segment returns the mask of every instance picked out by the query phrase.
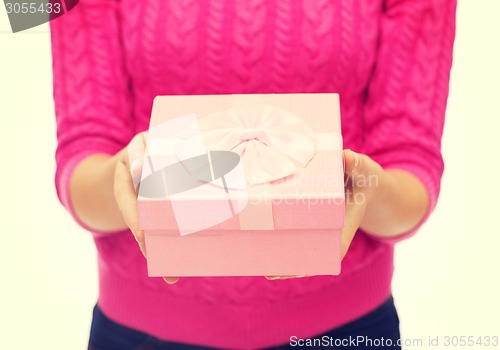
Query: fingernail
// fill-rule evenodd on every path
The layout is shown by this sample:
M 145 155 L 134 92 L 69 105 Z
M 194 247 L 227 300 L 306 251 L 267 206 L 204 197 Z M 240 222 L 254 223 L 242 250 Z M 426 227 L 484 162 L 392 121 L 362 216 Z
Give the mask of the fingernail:
M 171 285 L 176 283 L 180 280 L 179 279 L 178 277 L 163 277 L 163 278 L 166 283 Z
M 147 258 L 146 248 L 144 243 L 138 243 L 140 249 L 145 258 Z
M 353 167 L 351 171 L 352 174 L 355 175 L 357 174 L 358 168 L 360 161 L 360 159 L 359 154 L 351 150 L 354 156 L 354 163 Z
M 135 239 L 137 243 L 144 243 L 144 231 L 143 231 L 139 229 L 133 229 L 132 231 L 134 238 Z M 138 238 L 139 237 L 141 238 Z
M 280 276 L 267 276 L 266 278 L 269 280 L 277 280 L 281 278 Z
M 142 172 L 142 161 L 139 159 L 135 159 L 130 165 L 130 173 L 133 178 L 135 178 L 140 177 L 140 176 Z
M 138 168 L 141 161 L 139 159 L 135 159 L 130 165 L 130 167 L 131 171 L 136 169 Z

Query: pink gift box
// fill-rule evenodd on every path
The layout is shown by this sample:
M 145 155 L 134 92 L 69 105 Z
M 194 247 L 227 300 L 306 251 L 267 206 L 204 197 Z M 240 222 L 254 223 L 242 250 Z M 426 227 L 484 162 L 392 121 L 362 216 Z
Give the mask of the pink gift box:
M 154 102 L 138 199 L 139 219 L 141 228 L 145 233 L 148 269 L 149 276 L 237 276 L 336 275 L 340 274 L 340 237 L 344 222 L 344 182 L 340 120 L 339 96 L 332 93 L 307 94 L 245 94 L 221 95 L 157 96 Z

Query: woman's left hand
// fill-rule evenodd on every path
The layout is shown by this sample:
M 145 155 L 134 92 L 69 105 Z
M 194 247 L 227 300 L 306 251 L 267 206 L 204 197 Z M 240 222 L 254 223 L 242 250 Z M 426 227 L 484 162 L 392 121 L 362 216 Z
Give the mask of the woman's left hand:
M 343 153 L 345 168 L 344 172 L 345 196 L 345 225 L 342 231 L 341 238 L 341 258 L 343 259 L 347 252 L 356 232 L 361 225 L 368 203 L 372 197 L 378 186 L 380 177 L 384 175 L 384 171 L 380 165 L 366 155 L 357 153 L 347 149 Z M 307 277 L 309 276 L 266 276 L 267 279 L 272 280 Z

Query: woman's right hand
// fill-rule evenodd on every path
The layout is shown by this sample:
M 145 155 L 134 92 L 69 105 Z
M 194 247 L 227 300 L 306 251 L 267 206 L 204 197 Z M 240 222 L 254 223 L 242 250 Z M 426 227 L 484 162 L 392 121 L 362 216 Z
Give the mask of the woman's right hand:
M 114 177 L 114 193 L 115 199 L 125 222 L 132 232 L 137 242 L 142 253 L 146 258 L 146 252 L 144 232 L 140 229 L 138 216 L 137 195 L 137 189 L 141 179 L 142 169 L 145 150 L 147 132 L 142 132 L 134 136 L 134 137 L 127 146 L 116 155 L 117 159 Z M 175 283 L 180 279 L 177 277 L 164 277 L 165 282 L 169 284 Z

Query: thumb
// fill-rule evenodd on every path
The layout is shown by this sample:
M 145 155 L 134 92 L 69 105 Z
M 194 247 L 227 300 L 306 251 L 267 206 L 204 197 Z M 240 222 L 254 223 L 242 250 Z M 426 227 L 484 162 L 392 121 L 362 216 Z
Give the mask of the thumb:
M 364 169 L 363 168 L 363 162 L 362 155 L 355 152 L 349 149 L 343 150 L 344 166 L 344 171 L 345 175 L 351 177 L 349 178 L 354 178 L 359 175 L 363 173 Z
M 134 138 L 130 142 L 127 148 L 128 154 L 128 162 L 130 174 L 133 182 L 134 188 L 137 191 L 141 178 L 142 173 L 143 161 L 145 153 L 145 137 L 147 136 L 146 132 L 142 132 L 134 136 Z

